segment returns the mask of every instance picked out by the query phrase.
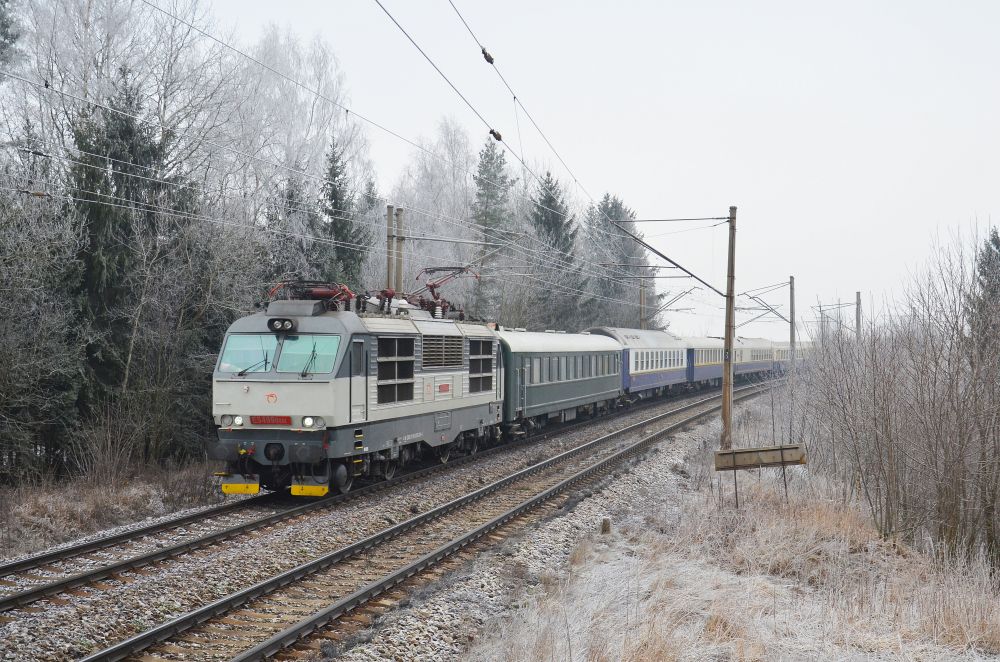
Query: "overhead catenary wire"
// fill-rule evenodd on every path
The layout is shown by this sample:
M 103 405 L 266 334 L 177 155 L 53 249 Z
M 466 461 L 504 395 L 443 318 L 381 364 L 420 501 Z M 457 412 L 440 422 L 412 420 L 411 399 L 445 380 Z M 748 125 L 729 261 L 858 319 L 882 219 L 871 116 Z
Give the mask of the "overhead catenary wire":
M 691 277 L 705 285 L 718 294 L 725 296 L 719 290 L 679 264 L 623 228 L 603 211 L 572 171 L 568 165 L 542 130 L 535 121 L 511 86 L 503 76 L 496 64 L 495 60 L 475 34 L 452 0 L 449 3 L 481 50 L 488 64 L 494 69 L 504 85 L 546 143 L 562 164 L 580 189 L 590 200 L 595 209 L 599 210 L 604 217 L 614 227 L 666 261 L 676 266 Z M 679 220 L 729 220 L 728 217 L 701 217 L 688 219 L 675 219 Z M 375 0 L 381 6 L 380 0 Z
M 195 31 L 225 48 L 230 50 L 283 79 L 365 122 L 414 147 L 426 154 L 466 173 L 475 176 L 470 171 L 377 122 L 314 89 L 254 57 L 171 12 L 148 0 L 140 0 L 144 4 Z M 504 141 L 500 140 L 508 151 L 521 163 L 525 170 L 541 181 L 518 154 Z M 551 212 L 564 216 L 561 212 L 546 207 L 534 199 L 528 198 L 530 203 Z M 366 195 L 361 189 L 355 189 L 353 191 Z M 286 166 L 279 166 L 302 174 Z M 495 186 L 497 182 L 488 182 Z M 418 210 L 410 208 L 413 212 Z M 434 212 L 423 212 L 430 214 Z
M 489 52 L 475 34 L 457 7 L 452 0 L 448 0 L 450 5 L 479 47 L 486 62 L 490 65 L 513 98 L 515 104 L 520 106 L 525 115 L 577 185 L 586 192 L 579 180 L 534 119 L 521 100 L 504 77 L 502 73 L 495 63 L 495 59 Z M 588 198 L 592 196 L 587 193 Z
M 340 103 L 324 95 L 318 90 L 312 88 L 266 64 L 209 33 L 148 0 L 140 0 L 146 5 L 187 26 L 218 44 L 238 54 L 300 88 L 305 90 L 347 112 L 352 112 L 356 117 L 385 132 L 415 147 L 432 157 L 438 159 L 471 175 L 476 176 L 468 170 L 433 152 L 378 123 L 352 110 Z M 542 132 L 540 128 L 514 94 L 497 68 L 497 73 L 511 92 L 516 103 L 520 105 L 535 127 L 543 137 L 574 179 L 575 183 L 587 196 L 595 207 L 597 206 L 593 198 L 574 175 L 565 162 L 558 154 L 552 144 Z M 521 155 L 516 152 L 503 140 L 499 133 L 494 131 L 481 115 L 469 104 L 488 128 L 490 128 L 490 134 L 502 144 L 521 164 L 523 169 L 530 174 L 541 184 L 542 180 L 527 165 Z M 568 214 L 547 207 L 529 196 L 528 201 L 533 205 L 564 217 L 568 218 Z M 380 6 L 399 28 L 422 53 L 424 52 L 379 2 Z M 435 64 L 424 54 L 424 55 L 453 88 L 455 88 Z M 595 230 L 612 237 L 615 235 L 594 227 Z M 467 23 L 466 27 L 478 42 Z M 488 182 L 494 186 L 498 186 L 496 182 Z M 467 99 L 459 92 L 468 105 Z M 611 220 L 606 214 L 602 214 L 610 221 Z M 525 197 L 520 195 L 515 192 L 518 197 Z M 487 57 L 487 62 L 492 58 Z M 569 257 L 567 253 L 561 253 Z
M 245 158 L 267 164 L 273 167 L 290 172 L 303 177 L 324 183 L 330 183 L 325 178 L 308 172 L 294 168 L 244 151 L 233 147 L 225 146 L 208 139 L 202 139 L 202 143 L 221 150 L 228 151 Z M 44 86 L 44 91 L 57 94 L 137 121 L 151 127 L 161 129 L 160 125 L 136 115 L 93 100 L 83 98 L 71 93 L 50 86 Z M 432 217 L 485 233 L 486 229 L 479 226 L 454 219 L 450 219 L 442 214 L 431 212 L 423 212 Z M 0 73 L 43 90 L 43 84 L 6 71 L 0 71 Z M 554 251 L 567 258 L 573 258 L 568 254 L 557 249 L 552 244 L 542 244 L 549 251 Z M 615 280 L 612 276 L 587 271 L 587 275 Z M 556 258 L 556 263 L 564 266 L 571 265 L 570 260 L 560 258 Z M 383 197 L 369 196 L 374 200 L 385 201 Z M 419 213 L 423 211 L 416 208 L 408 208 Z M 182 131 L 176 131 L 177 134 L 188 135 Z M 367 195 L 359 189 L 352 190 Z M 530 251 L 538 255 L 538 251 Z M 547 255 L 550 260 L 553 256 Z
M 74 189 L 88 195 L 98 195 L 130 203 L 123 204 L 68 195 L 4 186 L 0 186 L 1 190 L 41 197 L 66 200 L 88 204 L 97 204 L 125 210 L 160 214 L 185 220 L 198 221 L 223 226 L 306 240 L 371 254 L 382 254 L 378 247 L 348 242 L 276 228 L 225 220 L 210 216 L 166 208 L 157 205 L 127 199 L 112 195 L 80 189 Z M 638 303 L 620 300 L 593 293 L 542 278 L 535 274 L 522 276 L 546 286 L 558 292 L 582 295 L 588 298 L 623 304 L 638 307 Z M 430 257 L 418 252 L 404 249 L 401 254 L 420 258 L 443 266 L 452 264 L 452 262 Z M 513 285 L 520 284 L 505 277 L 492 276 L 494 280 Z M 142 204 L 142 208 L 135 207 Z

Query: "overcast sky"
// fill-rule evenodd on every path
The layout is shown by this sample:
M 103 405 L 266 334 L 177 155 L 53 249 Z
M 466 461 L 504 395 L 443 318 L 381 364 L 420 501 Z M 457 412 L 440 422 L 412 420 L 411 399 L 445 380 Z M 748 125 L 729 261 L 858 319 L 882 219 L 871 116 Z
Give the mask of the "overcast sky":
M 565 0 L 484 2 L 453 0 L 518 95 L 586 189 L 596 198 L 607 191 L 620 195 L 642 218 L 726 215 L 729 205 L 738 205 L 737 291 L 795 277 L 799 320 L 811 319 L 810 305 L 850 300 L 861 289 L 865 304 L 888 297 L 931 256 L 934 237 L 989 224 L 1000 208 L 1000 76 L 1000 2 L 801 2 L 587 2 Z M 465 124 L 476 147 L 487 137 L 485 128 L 372 0 L 312 1 L 214 0 L 215 13 L 242 41 L 257 39 L 263 26 L 273 22 L 306 38 L 318 36 L 333 46 L 345 76 L 351 107 L 409 138 L 430 138 L 442 116 Z M 388 9 L 509 143 L 522 150 L 535 170 L 551 169 L 580 201 L 588 200 L 522 115 L 516 122 L 513 101 L 446 0 L 382 0 Z M 676 232 L 698 224 L 649 224 L 644 229 L 654 245 L 722 290 L 725 276 L 725 228 Z M 721 298 L 697 294 L 697 314 L 671 314 L 672 328 L 681 333 L 719 335 L 722 331 Z M 376 130 L 368 131 L 383 190 L 389 190 L 412 148 Z M 756 323 L 740 329 L 740 334 L 787 338 L 784 323 Z M 658 287 L 674 291 L 687 281 L 660 280 Z M 778 291 L 767 299 L 787 306 L 787 291 Z

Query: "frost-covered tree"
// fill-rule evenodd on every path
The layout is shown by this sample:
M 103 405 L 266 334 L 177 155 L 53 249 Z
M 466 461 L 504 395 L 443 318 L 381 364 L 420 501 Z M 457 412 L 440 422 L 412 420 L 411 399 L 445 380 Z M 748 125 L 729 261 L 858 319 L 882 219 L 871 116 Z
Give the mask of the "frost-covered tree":
M 638 280 L 621 276 L 648 276 L 654 274 L 648 267 L 645 249 L 618 228 L 614 222 L 632 220 L 636 218 L 635 212 L 616 195 L 606 193 L 598 203 L 588 208 L 585 218 L 583 238 L 584 252 L 593 264 L 605 263 L 613 265 L 634 265 L 630 266 L 611 266 L 600 268 L 603 277 L 591 279 L 593 293 L 599 296 L 591 309 L 595 324 L 632 327 L 640 325 L 638 303 Z M 647 310 L 655 310 L 654 303 L 660 299 L 654 294 L 655 288 L 647 282 Z M 631 225 L 627 225 L 630 231 L 641 235 L 641 231 Z M 647 326 L 656 326 L 654 319 L 647 319 Z
M 10 0 L 0 0 L 0 65 L 8 65 L 13 59 L 15 48 L 19 33 L 15 23 L 15 19 Z
M 136 233 L 149 232 L 148 222 L 134 223 L 134 218 L 149 219 L 160 185 L 145 175 L 159 170 L 162 154 L 156 135 L 149 126 L 134 118 L 145 112 L 138 91 L 128 80 L 128 72 L 123 69 L 120 73 L 122 83 L 120 92 L 107 101 L 108 111 L 99 108 L 80 117 L 74 125 L 74 144 L 83 156 L 69 170 L 68 187 L 82 224 L 84 242 L 77 258 L 82 266 L 80 293 L 81 324 L 88 330 L 87 363 L 90 375 L 80 404 L 86 409 L 93 408 L 110 389 L 121 385 L 126 371 L 129 334 L 132 324 L 121 312 L 129 303 L 128 277 L 133 264 L 130 245 Z
M 344 280 L 349 287 L 357 289 L 361 287 L 361 275 L 365 252 L 362 247 L 370 246 L 373 239 L 371 229 L 358 212 L 367 208 L 363 195 L 357 195 L 342 151 L 335 138 L 330 141 L 327 157 L 326 168 L 320 194 L 320 213 L 309 218 L 312 235 L 333 241 L 337 244 L 314 242 L 309 260 L 319 278 L 334 281 Z
M 559 182 L 547 170 L 539 185 L 530 214 L 531 221 L 541 237 L 564 259 L 569 258 L 574 249 L 578 230 L 574 217 L 566 202 Z
M 475 177 L 475 197 L 473 207 L 473 220 L 480 229 L 485 240 L 494 242 L 500 246 L 482 246 L 476 257 L 476 267 L 483 271 L 489 271 L 501 263 L 502 258 L 510 254 L 509 249 L 498 250 L 511 236 L 512 221 L 511 196 L 515 179 L 510 175 L 505 153 L 494 140 L 489 139 L 480 152 Z M 476 280 L 471 308 L 472 315 L 482 318 L 496 319 L 499 313 L 501 284 L 498 279 L 489 276 Z

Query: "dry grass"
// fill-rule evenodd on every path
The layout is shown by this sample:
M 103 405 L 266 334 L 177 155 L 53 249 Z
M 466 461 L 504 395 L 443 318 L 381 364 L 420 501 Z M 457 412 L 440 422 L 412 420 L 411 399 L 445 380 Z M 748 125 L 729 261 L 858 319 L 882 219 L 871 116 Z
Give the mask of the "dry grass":
M 793 482 L 790 503 L 785 503 L 780 480 L 745 480 L 741 483 L 742 509 L 719 508 L 717 489 L 686 493 L 679 512 L 665 506 L 623 523 L 612 536 L 593 534 L 570 554 L 568 577 L 538 586 L 518 613 L 472 651 L 474 658 L 516 660 L 627 660 L 631 661 L 723 659 L 737 660 L 883 658 L 951 659 L 965 655 L 972 659 L 1000 653 L 1000 597 L 982 561 L 936 560 L 880 538 L 857 506 L 837 500 L 833 486 L 800 480 Z
M 206 464 L 193 464 L 189 466 L 158 470 L 122 484 L 99 484 L 92 480 L 74 480 L 63 482 L 51 482 L 0 491 L 0 558 L 32 552 L 105 529 L 130 523 L 149 517 L 161 516 L 177 510 L 218 502 L 222 497 L 211 474 L 214 469 Z

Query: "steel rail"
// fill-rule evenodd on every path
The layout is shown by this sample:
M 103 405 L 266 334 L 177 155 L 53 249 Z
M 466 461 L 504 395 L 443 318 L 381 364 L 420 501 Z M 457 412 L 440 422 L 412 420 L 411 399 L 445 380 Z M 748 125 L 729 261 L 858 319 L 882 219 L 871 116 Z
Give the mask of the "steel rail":
M 9 574 L 33 569 L 78 556 L 125 541 L 146 536 L 165 531 L 197 521 L 206 519 L 232 511 L 252 506 L 263 505 L 268 501 L 276 500 L 274 492 L 223 504 L 173 519 L 125 531 L 108 536 L 102 537 L 83 543 L 66 547 L 61 547 L 51 551 L 0 564 L 0 579 Z
M 536 507 L 586 478 L 606 470 L 624 460 L 639 453 L 663 437 L 719 409 L 720 404 L 655 432 L 578 472 L 500 515 L 382 578 L 274 635 L 267 640 L 232 658 L 230 662 L 245 662 L 270 659 L 324 625 L 362 605 L 412 576 L 450 556 L 470 543 L 491 532 L 518 516 Z M 738 390 L 742 399 L 767 390 L 767 386 L 749 386 Z M 752 389 L 750 393 L 744 391 Z
M 97 581 L 125 571 L 132 570 L 194 550 L 201 547 L 317 510 L 324 509 L 447 469 L 452 466 L 459 466 L 479 457 L 485 457 L 505 448 L 510 448 L 512 444 L 505 444 L 473 455 L 456 458 L 444 464 L 435 465 L 400 475 L 389 481 L 380 481 L 349 492 L 324 498 L 287 509 L 218 531 L 92 570 L 78 573 L 56 581 L 44 584 L 19 592 L 0 597 L 0 612 L 7 611 L 59 593 Z
M 452 459 L 447 463 L 437 464 L 401 474 L 388 481 L 379 481 L 344 494 L 339 494 L 290 508 L 237 525 L 95 569 L 71 575 L 59 580 L 0 597 L 0 613 L 127 571 L 132 570 L 194 550 L 203 546 L 274 524 L 282 520 L 333 506 L 386 489 L 508 450 L 524 444 L 539 442 L 593 423 L 594 419 L 583 419 L 569 425 L 563 425 L 546 432 L 525 437 L 468 455 Z M 48 563 L 63 560 L 143 534 L 132 531 L 101 539 L 105 543 L 97 546 L 98 540 L 81 546 L 52 552 Z M 636 411 L 634 407 L 616 412 L 616 417 L 601 419 L 607 420 Z M 643 408 L 663 404 L 663 400 L 651 399 Z M 234 509 L 246 504 L 246 499 L 225 506 Z M 274 495 L 261 495 L 258 499 L 264 500 Z M 23 566 L 20 570 L 29 569 L 33 566 Z M 14 563 L 28 563 L 28 559 Z M 190 518 L 198 519 L 196 513 Z M 167 530 L 175 526 L 164 526 Z
M 196 609 L 84 658 L 82 662 L 92 662 L 108 660 L 120 660 L 213 618 L 324 569 L 398 535 L 491 494 L 518 480 L 585 451 L 597 445 L 647 426 L 667 417 L 676 415 L 719 399 L 720 395 L 697 400 L 611 432 L 514 473 L 472 492 L 361 540 L 290 569 L 280 574 Z M 655 433 L 652 437 L 661 436 L 717 409 L 717 405 L 712 408 Z M 739 392 L 764 390 L 769 386 L 752 385 L 741 388 Z

